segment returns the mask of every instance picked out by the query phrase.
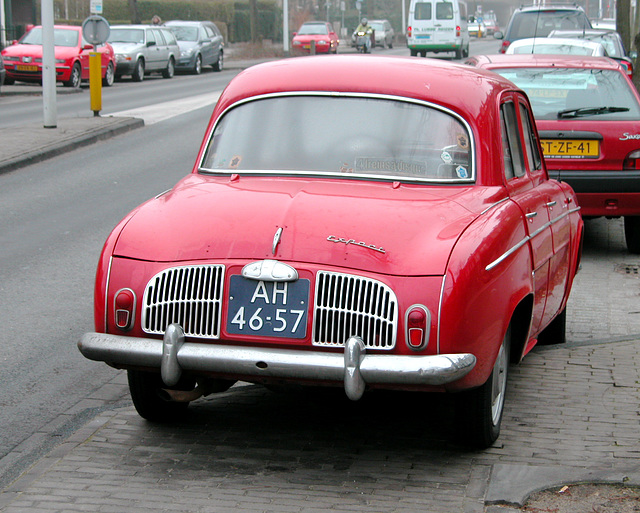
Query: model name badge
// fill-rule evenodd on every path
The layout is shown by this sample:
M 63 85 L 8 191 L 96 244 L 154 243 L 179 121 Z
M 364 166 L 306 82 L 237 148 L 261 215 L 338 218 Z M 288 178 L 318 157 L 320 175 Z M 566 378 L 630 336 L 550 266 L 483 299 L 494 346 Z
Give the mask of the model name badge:
M 330 235 L 327 239 L 328 241 L 336 243 L 343 243 L 347 245 L 354 245 L 362 247 L 376 251 L 384 254 L 386 251 L 381 247 L 377 247 L 374 245 L 367 244 L 362 241 L 358 242 L 354 239 L 349 239 L 340 237 L 340 238 Z
M 623 137 L 621 137 L 618 139 L 622 141 L 629 140 L 636 140 L 640 139 L 640 134 L 634 134 L 625 133 L 624 132 Z

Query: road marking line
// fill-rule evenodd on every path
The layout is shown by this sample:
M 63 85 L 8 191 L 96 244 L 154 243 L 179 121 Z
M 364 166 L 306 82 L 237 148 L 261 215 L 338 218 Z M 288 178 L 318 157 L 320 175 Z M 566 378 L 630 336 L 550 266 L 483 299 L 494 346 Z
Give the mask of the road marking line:
M 210 93 L 156 104 L 107 114 L 108 116 L 121 117 L 128 117 L 143 118 L 145 125 L 154 124 L 208 105 L 215 104 L 221 95 L 221 91 L 217 91 Z

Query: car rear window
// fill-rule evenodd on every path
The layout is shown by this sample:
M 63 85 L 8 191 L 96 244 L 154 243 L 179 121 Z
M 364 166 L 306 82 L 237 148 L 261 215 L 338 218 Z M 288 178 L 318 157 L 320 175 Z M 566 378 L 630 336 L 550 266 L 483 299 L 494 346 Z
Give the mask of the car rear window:
M 547 10 L 543 11 L 520 12 L 514 16 L 507 39 L 511 41 L 524 38 L 533 37 L 547 37 L 552 30 L 562 30 L 585 29 L 592 28 L 584 12 L 575 10 Z
M 324 95 L 310 96 L 276 96 L 249 101 L 230 110 L 218 121 L 208 145 L 208 149 L 200 167 L 203 172 L 233 172 L 304 174 L 326 174 L 347 177 L 420 180 L 451 182 L 473 182 L 473 140 L 465 123 L 451 112 L 426 104 L 380 98 Z
M 449 2 L 437 2 L 436 5 L 436 19 L 441 20 L 453 20 L 453 4 Z
M 430 3 L 421 2 L 415 4 L 414 19 L 417 20 L 432 20 L 432 4 Z
M 595 116 L 603 120 L 627 120 L 640 118 L 640 106 L 622 72 L 615 70 L 576 68 L 511 68 L 493 70 L 513 82 L 525 91 L 530 98 L 536 118 L 543 119 L 571 118 L 582 119 Z

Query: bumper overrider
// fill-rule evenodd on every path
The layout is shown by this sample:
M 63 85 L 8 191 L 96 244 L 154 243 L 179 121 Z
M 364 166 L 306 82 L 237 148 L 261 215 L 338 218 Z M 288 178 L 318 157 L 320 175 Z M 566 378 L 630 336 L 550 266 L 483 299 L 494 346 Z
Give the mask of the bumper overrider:
M 177 324 L 171 324 L 166 330 L 163 339 L 138 338 L 91 332 L 84 335 L 78 344 L 79 349 L 86 358 L 115 365 L 159 368 L 163 382 L 169 387 L 176 385 L 184 371 L 233 375 L 261 378 L 272 378 L 343 382 L 346 394 L 352 400 L 360 400 L 368 383 L 395 385 L 441 385 L 458 380 L 470 372 L 476 364 L 476 358 L 473 354 L 409 355 L 367 354 L 361 337 L 353 336 L 347 340 L 343 353 L 315 352 L 289 349 L 221 345 L 186 342 L 183 329 Z

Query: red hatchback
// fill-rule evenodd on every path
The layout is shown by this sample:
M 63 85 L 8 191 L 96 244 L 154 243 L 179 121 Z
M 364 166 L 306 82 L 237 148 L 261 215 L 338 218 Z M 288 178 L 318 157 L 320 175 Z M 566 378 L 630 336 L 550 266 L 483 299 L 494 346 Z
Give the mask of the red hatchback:
M 56 80 L 68 87 L 76 88 L 80 86 L 81 80 L 89 80 L 89 57 L 94 47 L 83 39 L 81 27 L 56 25 L 54 29 Z M 5 84 L 12 84 L 16 81 L 29 82 L 42 82 L 43 35 L 41 26 L 36 26 L 24 35 L 20 40 L 13 43 L 2 51 L 6 73 Z M 114 80 L 116 63 L 114 51 L 109 43 L 99 47 L 98 51 L 101 55 L 101 62 L 103 85 L 111 86 Z
M 497 72 L 526 91 L 532 103 L 548 170 L 550 176 L 570 184 L 576 192 L 584 217 L 624 217 L 625 234 L 628 251 L 640 254 L 640 97 L 624 69 L 614 60 L 604 57 L 588 57 L 520 54 L 516 55 L 488 55 L 471 57 L 467 63 Z
M 338 36 L 330 22 L 305 22 L 294 35 L 292 42 L 292 50 L 304 53 L 311 53 L 315 47 L 315 53 L 337 53 L 339 42 Z
M 529 102 L 521 90 L 493 73 L 434 59 L 346 55 L 292 59 L 254 66 L 237 75 L 223 92 L 215 108 L 192 173 L 166 192 L 133 210 L 108 237 L 97 269 L 95 295 L 95 332 L 85 334 L 78 347 L 86 357 L 127 369 L 133 403 L 142 417 L 155 420 L 179 419 L 189 403 L 204 394 L 224 391 L 237 380 L 269 385 L 295 384 L 342 387 L 351 400 L 359 400 L 370 388 L 450 393 L 464 441 L 483 448 L 495 442 L 500 429 L 510 362 L 517 363 L 539 342 L 564 342 L 566 304 L 579 262 L 583 226 L 572 188 L 547 177 Z

